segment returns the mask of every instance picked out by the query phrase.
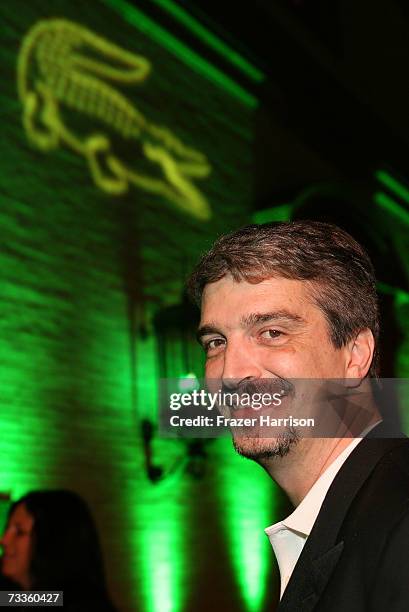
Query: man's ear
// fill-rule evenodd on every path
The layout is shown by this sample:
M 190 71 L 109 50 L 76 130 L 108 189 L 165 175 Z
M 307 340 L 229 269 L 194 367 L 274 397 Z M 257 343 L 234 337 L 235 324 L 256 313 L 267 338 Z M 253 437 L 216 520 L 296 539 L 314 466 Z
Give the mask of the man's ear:
M 349 342 L 347 346 L 348 352 L 348 360 L 346 368 L 346 378 L 363 379 L 369 371 L 373 358 L 375 346 L 375 341 L 371 330 L 367 328 L 360 331 L 354 339 Z

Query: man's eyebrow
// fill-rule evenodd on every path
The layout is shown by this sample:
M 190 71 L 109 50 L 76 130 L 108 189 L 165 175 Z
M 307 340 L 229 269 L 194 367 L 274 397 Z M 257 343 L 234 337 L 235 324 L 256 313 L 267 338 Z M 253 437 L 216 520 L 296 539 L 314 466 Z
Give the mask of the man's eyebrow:
M 298 326 L 306 323 L 306 321 L 300 316 L 285 310 L 276 311 L 267 313 L 253 313 L 243 316 L 240 321 L 240 325 L 245 328 L 258 324 L 270 322 L 275 322 L 292 323 Z M 200 344 L 201 338 L 206 335 L 215 334 L 223 335 L 217 325 L 212 323 L 203 325 L 199 328 L 195 336 Z
M 201 342 L 201 338 L 206 335 L 213 334 L 221 334 L 220 330 L 218 328 L 215 324 L 207 324 L 200 327 L 199 328 L 196 333 L 196 338 L 199 343 Z
M 242 327 L 250 327 L 254 325 L 262 323 L 275 322 L 284 322 L 293 323 L 297 325 L 301 325 L 307 322 L 303 318 L 296 314 L 286 310 L 281 310 L 267 313 L 253 313 L 243 316 L 240 321 Z

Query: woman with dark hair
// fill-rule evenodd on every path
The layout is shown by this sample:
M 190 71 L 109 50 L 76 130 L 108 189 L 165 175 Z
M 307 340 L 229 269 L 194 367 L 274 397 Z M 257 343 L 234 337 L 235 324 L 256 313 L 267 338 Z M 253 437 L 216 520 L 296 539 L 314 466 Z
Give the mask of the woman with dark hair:
M 62 490 L 31 492 L 12 504 L 8 516 L 6 529 L 0 543 L 3 547 L 2 568 L 3 575 L 17 583 L 23 590 L 64 591 L 64 609 L 75 611 L 115 612 L 108 596 L 98 535 L 92 516 L 84 500 L 78 495 L 70 491 Z

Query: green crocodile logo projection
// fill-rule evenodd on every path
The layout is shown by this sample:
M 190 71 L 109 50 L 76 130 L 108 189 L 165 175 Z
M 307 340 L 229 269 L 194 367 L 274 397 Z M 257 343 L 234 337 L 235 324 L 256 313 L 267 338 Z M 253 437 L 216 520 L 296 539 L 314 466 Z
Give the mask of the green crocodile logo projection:
M 151 121 L 119 90 L 119 86 L 134 87 L 134 91 L 147 80 L 152 70 L 151 63 L 144 57 L 128 52 L 77 23 L 62 19 L 46 19 L 38 22 L 29 30 L 22 43 L 17 66 L 18 93 L 23 106 L 23 124 L 29 140 L 45 153 L 64 145 L 85 158 L 95 184 L 109 194 L 118 195 L 127 192 L 131 184 L 150 193 L 162 195 L 181 210 L 201 220 L 208 220 L 212 214 L 209 203 L 194 183 L 194 179 L 205 179 L 211 170 L 208 160 L 201 152 L 187 146 L 168 129 Z

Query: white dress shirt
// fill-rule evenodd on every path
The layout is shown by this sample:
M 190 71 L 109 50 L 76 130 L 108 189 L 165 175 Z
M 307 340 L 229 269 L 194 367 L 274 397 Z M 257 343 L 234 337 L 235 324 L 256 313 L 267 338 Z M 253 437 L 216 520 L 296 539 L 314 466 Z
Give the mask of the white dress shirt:
M 336 475 L 347 458 L 360 442 L 362 437 L 353 439 L 340 455 L 334 460 L 314 484 L 292 514 L 285 519 L 265 529 L 267 535 L 273 548 L 279 567 L 281 580 L 280 599 L 281 599 L 306 541 L 311 531 L 327 492 Z

